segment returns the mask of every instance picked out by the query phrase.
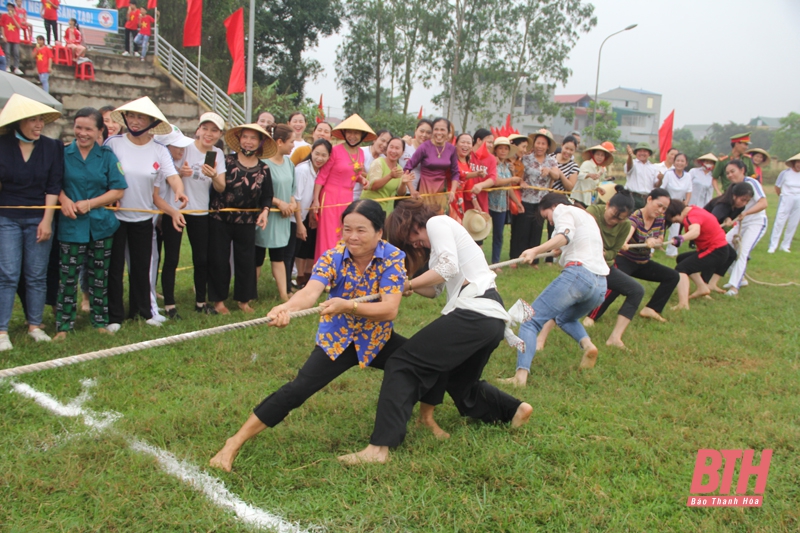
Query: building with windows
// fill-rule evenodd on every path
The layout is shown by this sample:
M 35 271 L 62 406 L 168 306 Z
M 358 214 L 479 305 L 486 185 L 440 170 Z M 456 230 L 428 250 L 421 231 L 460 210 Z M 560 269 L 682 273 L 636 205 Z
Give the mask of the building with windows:
M 598 95 L 599 100 L 609 102 L 616 116 L 621 132 L 619 143 L 633 145 L 639 142 L 647 142 L 654 146 L 658 146 L 658 130 L 660 126 L 660 116 L 662 95 L 640 89 L 632 89 L 619 87 Z

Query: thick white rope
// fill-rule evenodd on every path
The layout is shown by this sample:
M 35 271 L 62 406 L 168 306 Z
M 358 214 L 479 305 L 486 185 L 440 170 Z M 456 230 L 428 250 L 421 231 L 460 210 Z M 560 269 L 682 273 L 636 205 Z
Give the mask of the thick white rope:
M 89 361 L 178 343 L 185 341 L 269 323 L 271 320 L 268 316 L 254 319 L 161 338 L 80 354 L 7 369 L 0 370 L 0 379 Z M 295 312 L 289 314 L 291 318 L 299 318 L 319 313 L 322 308 L 319 306 Z M 493 270 L 510 265 L 525 262 L 520 258 L 491 265 L 488 267 Z M 354 299 L 355 302 L 366 302 L 378 299 L 380 295 L 374 294 Z M 554 256 L 553 252 L 536 255 L 537 259 L 550 257 Z M 629 245 L 630 248 L 645 246 L 641 245 Z

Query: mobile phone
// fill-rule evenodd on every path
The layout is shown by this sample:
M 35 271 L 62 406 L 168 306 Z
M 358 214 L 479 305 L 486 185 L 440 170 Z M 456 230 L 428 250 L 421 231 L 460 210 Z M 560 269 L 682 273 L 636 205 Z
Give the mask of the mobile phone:
M 215 167 L 216 156 L 216 152 L 212 150 L 205 153 L 205 159 L 204 163 L 209 166 L 213 168 Z

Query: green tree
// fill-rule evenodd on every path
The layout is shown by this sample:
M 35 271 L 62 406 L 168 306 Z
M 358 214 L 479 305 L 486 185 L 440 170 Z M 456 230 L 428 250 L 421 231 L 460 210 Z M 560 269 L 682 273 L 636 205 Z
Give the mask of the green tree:
M 609 141 L 616 144 L 621 134 L 616 117 L 616 113 L 614 113 L 610 102 L 601 100 L 597 108 L 597 120 L 596 125 L 592 126 L 591 124 L 586 127 L 583 132 L 587 138 L 586 143 L 588 146 L 588 138 L 594 139 L 597 143 L 602 142 Z M 591 101 L 588 113 L 592 117 L 595 107 L 595 102 Z
M 715 122 L 709 129 L 709 133 L 707 137 L 714 143 L 714 151 L 719 155 L 727 155 L 731 152 L 730 138 L 735 135 L 751 131 L 751 147 L 763 149 L 769 151 L 771 148 L 774 132 L 763 128 L 758 128 L 754 129 L 750 126 L 730 122 L 724 125 Z
M 707 138 L 696 140 L 689 129 L 685 128 L 681 128 L 673 131 L 673 139 L 672 146 L 681 152 L 686 154 L 689 167 L 693 167 L 696 159 L 700 156 L 713 151 L 714 145 L 713 141 Z
M 771 149 L 775 156 L 782 160 L 785 160 L 800 152 L 800 114 L 792 112 L 788 115 L 780 119 L 781 127 L 775 132 L 773 142 Z

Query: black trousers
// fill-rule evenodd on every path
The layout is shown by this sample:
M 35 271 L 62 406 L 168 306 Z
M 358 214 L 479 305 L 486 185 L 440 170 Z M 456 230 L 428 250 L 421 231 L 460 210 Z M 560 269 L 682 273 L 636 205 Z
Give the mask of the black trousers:
M 58 41 L 59 37 L 57 27 L 57 20 L 50 20 L 44 19 L 44 24 L 46 35 L 47 44 L 49 47 L 51 43 L 51 39 L 50 35 L 52 31 L 54 41 Z
M 642 264 L 634 262 L 622 256 L 617 256 L 615 263 L 616 267 L 623 272 L 635 278 L 647 281 L 660 283 L 646 306 L 660 314 L 668 302 L 670 297 L 680 280 L 680 276 L 675 270 L 657 262 L 651 260 L 646 263 Z M 607 298 L 603 305 L 607 307 L 606 302 L 610 303 Z
M 504 337 L 505 322 L 471 311 L 458 309 L 438 318 L 409 339 L 388 361 L 379 397 L 375 424 L 370 443 L 379 446 L 397 446 L 403 442 L 414 405 L 435 386 L 444 373 L 449 373 L 446 390 L 453 399 L 461 415 L 479 419 L 487 423 L 511 421 L 522 402 L 479 379 L 491 354 Z
M 700 272 L 703 280 L 707 283 L 714 274 L 724 276 L 727 271 L 736 260 L 737 256 L 736 250 L 732 246 L 728 245 L 717 249 L 700 259 L 698 251 L 686 252 L 678 255 L 676 259 L 676 265 L 675 270 L 680 273 L 684 273 L 688 275 Z
M 268 427 L 273 427 L 283 421 L 290 411 L 299 407 L 309 398 L 339 376 L 351 368 L 358 365 L 357 353 L 352 342 L 340 356 L 332 361 L 320 346 L 316 346 L 294 380 L 284 385 L 261 402 L 254 410 L 254 414 Z M 405 337 L 393 332 L 390 338 L 368 367 L 383 370 L 391 355 L 407 341 Z M 441 404 L 444 396 L 444 381 L 440 381 L 420 400 L 435 406 Z
M 539 203 L 534 204 L 522 202 L 525 212 L 517 215 L 512 215 L 511 220 L 510 259 L 517 259 L 525 250 L 541 244 L 544 221 L 539 212 Z M 538 258 L 533 264 L 538 264 Z
M 602 316 L 610 304 L 621 294 L 626 297 L 625 301 L 619 310 L 617 314 L 632 320 L 644 296 L 645 291 L 642 285 L 635 280 L 632 276 L 618 268 L 615 263 L 611 268 L 607 278 L 607 289 L 604 302 L 587 316 L 596 321 Z
M 208 283 L 208 295 L 210 301 L 217 302 L 226 300 L 229 294 L 231 274 L 230 263 L 230 248 L 233 243 L 234 275 L 234 299 L 238 302 L 249 302 L 257 297 L 255 261 L 255 224 L 238 224 L 228 223 L 209 217 L 209 245 L 208 266 L 209 270 Z
M 120 221 L 120 226 L 114 234 L 108 275 L 109 317 L 109 323 L 121 323 L 124 319 L 124 303 L 123 299 L 124 289 L 125 251 L 127 246 L 130 258 L 129 277 L 129 318 L 140 316 L 146 319 L 152 318 L 150 295 L 150 267 L 152 251 L 153 227 L 152 219 L 138 222 L 132 222 Z
M 196 303 L 201 304 L 206 303 L 208 280 L 209 216 L 201 216 L 185 215 L 186 222 L 185 231 L 188 235 L 192 253 L 192 260 L 194 280 L 195 298 Z M 181 241 L 183 233 L 175 230 L 172 224 L 172 217 L 163 214 L 162 223 L 162 233 L 164 241 L 164 262 L 161 276 L 165 305 L 175 305 L 174 293 L 176 270 L 179 263 Z
M 131 53 L 131 45 L 135 51 L 137 47 L 134 40 L 138 33 L 137 29 L 130 30 L 132 29 L 125 28 L 125 51 Z

